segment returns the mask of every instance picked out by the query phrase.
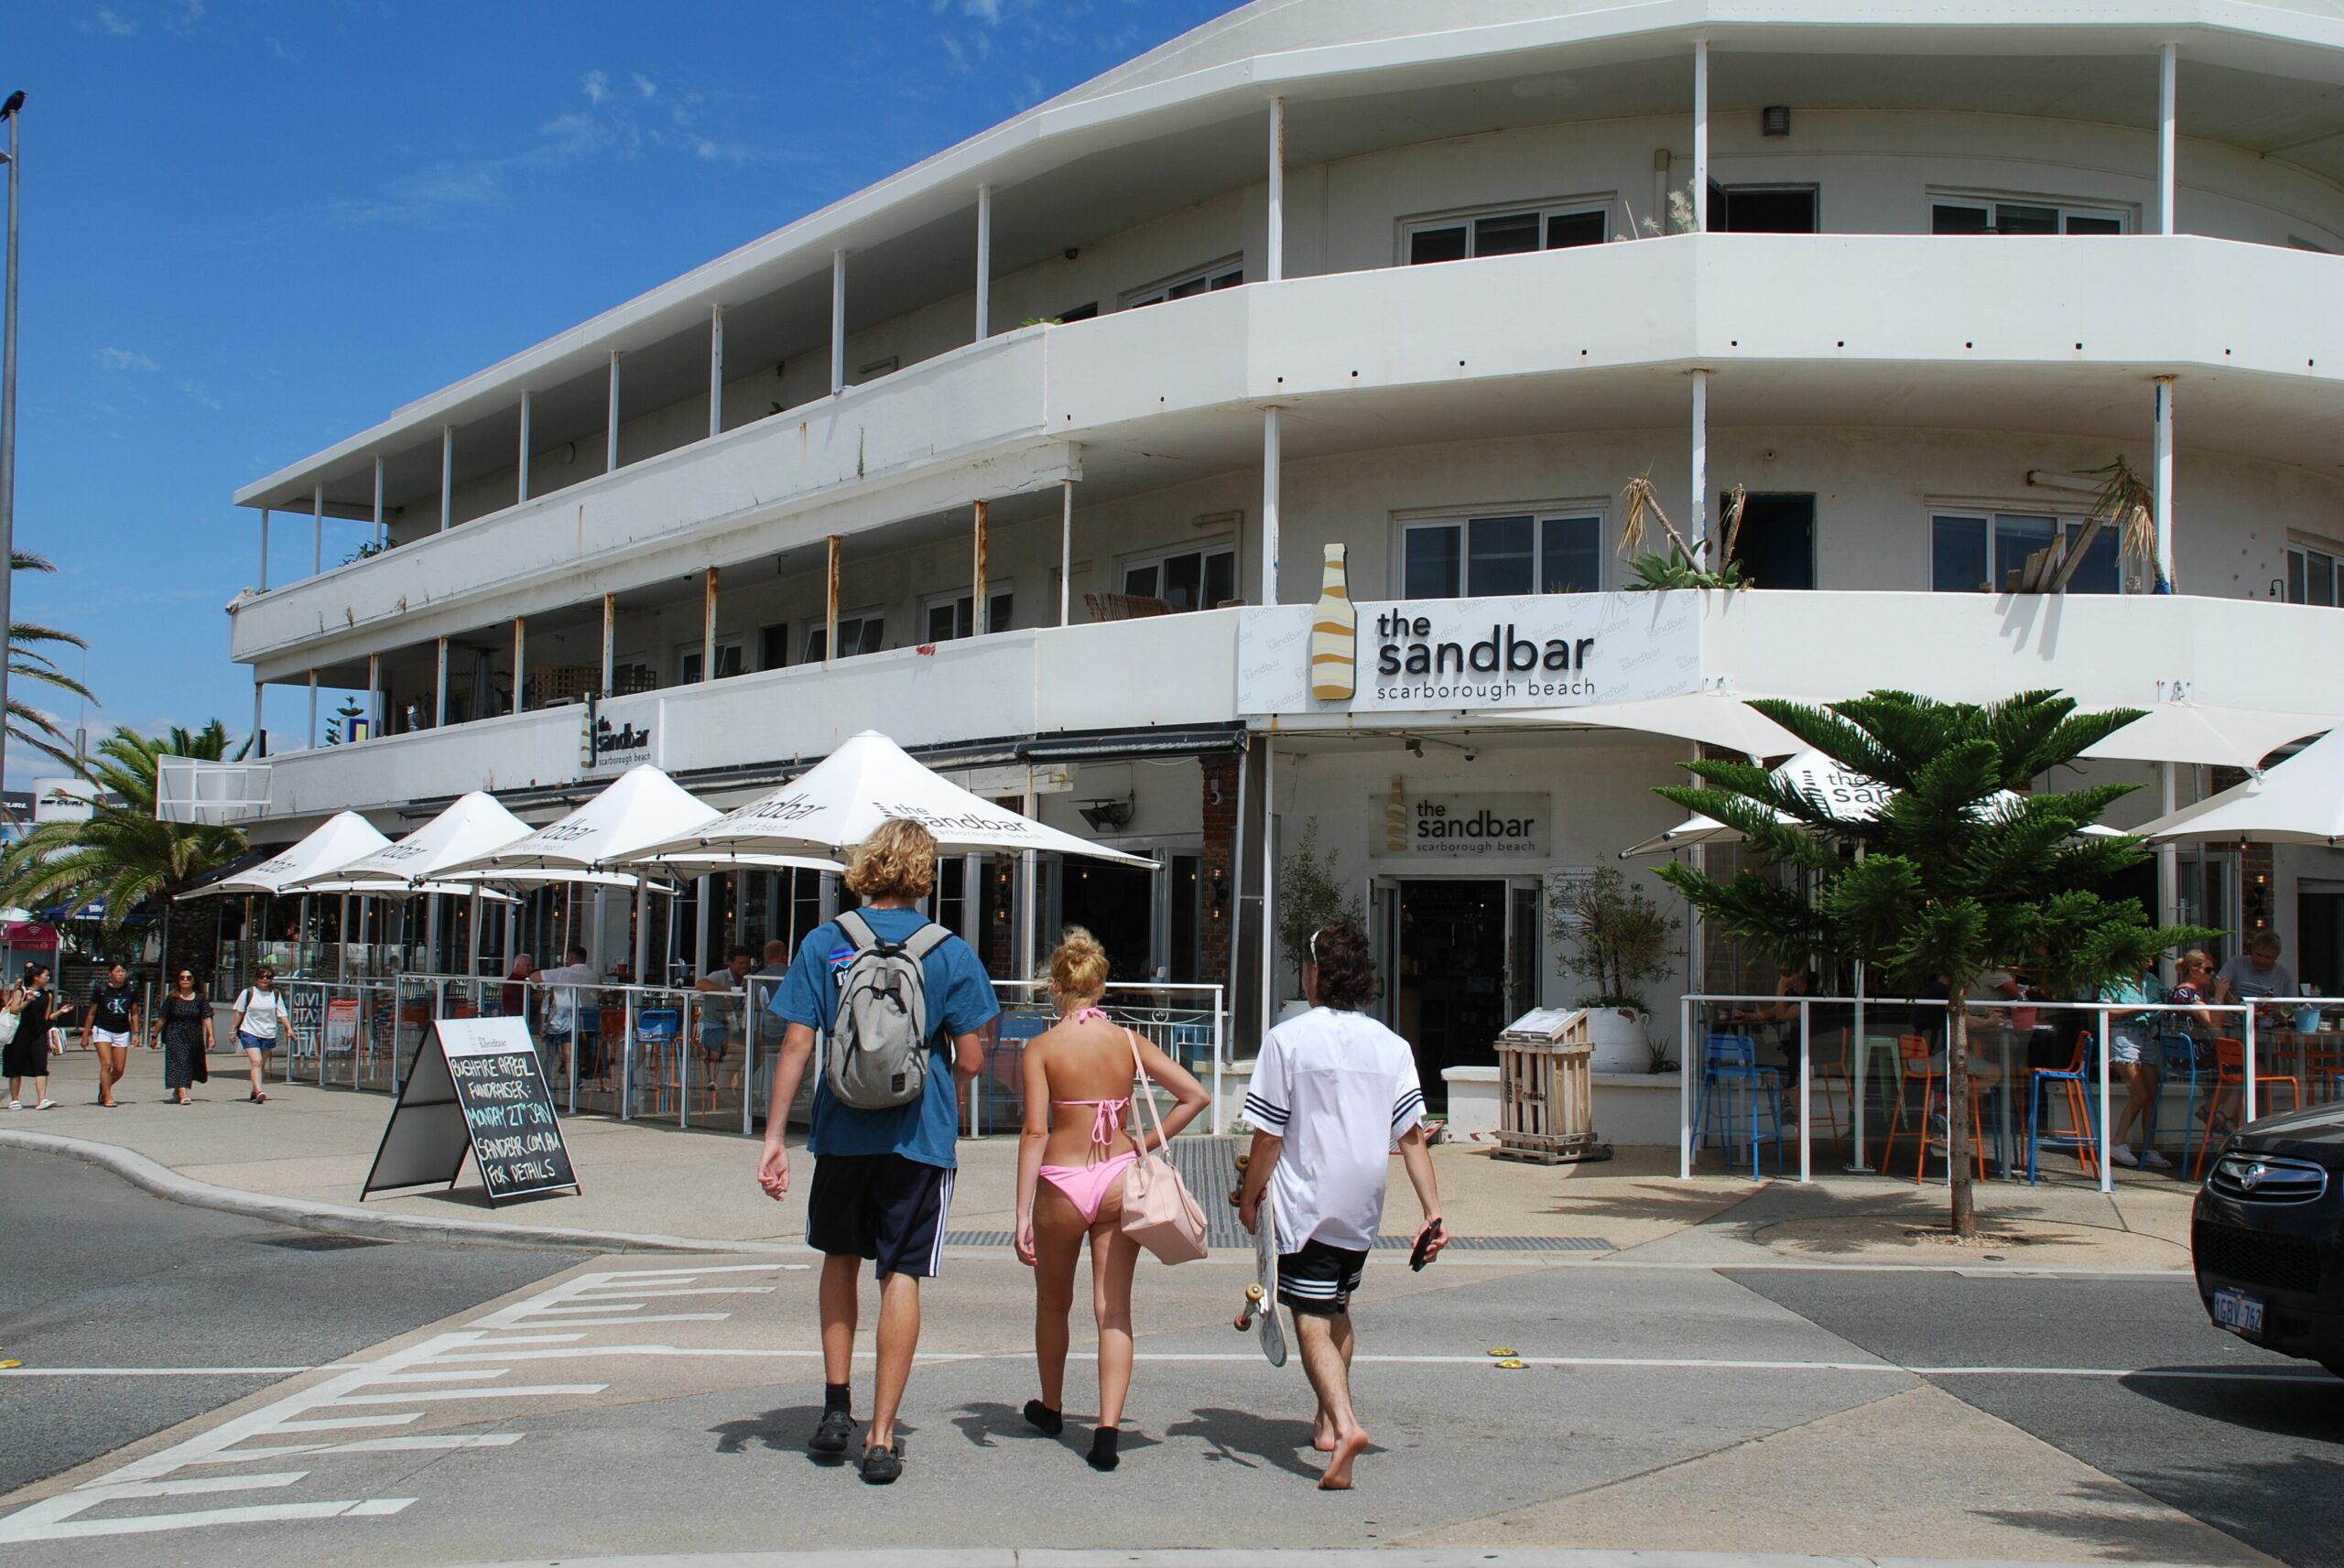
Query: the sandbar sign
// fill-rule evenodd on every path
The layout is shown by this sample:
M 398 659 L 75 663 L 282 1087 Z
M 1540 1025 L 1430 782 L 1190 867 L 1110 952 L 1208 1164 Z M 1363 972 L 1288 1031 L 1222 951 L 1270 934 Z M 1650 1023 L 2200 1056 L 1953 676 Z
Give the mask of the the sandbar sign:
M 1549 797 L 1543 794 L 1417 795 L 1405 798 L 1402 853 L 1469 859 L 1544 860 L 1549 846 Z
M 476 1162 L 489 1203 L 560 1190 L 579 1191 L 546 1079 L 522 1019 L 499 1019 L 437 1020 L 434 1032 L 402 1087 L 362 1194 L 425 1184 L 455 1184 L 469 1153 Z

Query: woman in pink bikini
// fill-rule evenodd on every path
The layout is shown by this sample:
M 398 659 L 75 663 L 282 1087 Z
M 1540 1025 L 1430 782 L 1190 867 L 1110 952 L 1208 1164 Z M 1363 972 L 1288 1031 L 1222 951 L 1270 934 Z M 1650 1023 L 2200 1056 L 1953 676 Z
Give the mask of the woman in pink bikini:
M 1140 1247 L 1121 1232 L 1123 1181 L 1142 1149 L 1155 1147 L 1156 1131 L 1135 1142 L 1129 1113 L 1135 1077 L 1140 1074 L 1172 1093 L 1177 1102 L 1162 1118 L 1162 1137 L 1175 1135 L 1208 1106 L 1208 1095 L 1195 1077 L 1135 1033 L 1112 1023 L 1098 1006 L 1109 974 L 1106 953 L 1087 930 L 1069 926 L 1049 964 L 1049 984 L 1060 1022 L 1027 1045 L 1024 1056 L 1026 1113 L 1019 1154 L 1015 1246 L 1019 1260 L 1036 1270 L 1035 1338 L 1042 1396 L 1025 1405 L 1026 1420 L 1053 1436 L 1063 1431 L 1063 1388 L 1076 1271 L 1084 1238 L 1091 1243 L 1094 1310 L 1099 1337 L 1100 1417 L 1088 1459 L 1100 1471 L 1116 1468 L 1120 1422 L 1132 1373 L 1131 1287 Z

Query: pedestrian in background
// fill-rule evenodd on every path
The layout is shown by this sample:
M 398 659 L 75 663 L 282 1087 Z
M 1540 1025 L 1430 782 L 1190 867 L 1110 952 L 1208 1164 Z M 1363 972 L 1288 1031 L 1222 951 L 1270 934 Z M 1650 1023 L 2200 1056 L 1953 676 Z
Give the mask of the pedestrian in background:
M 128 1052 L 136 1034 L 141 1002 L 125 965 L 117 961 L 109 967 L 105 980 L 93 992 L 83 1022 L 84 1046 L 94 1049 L 99 1058 L 98 1104 L 104 1108 L 116 1108 L 114 1088 L 127 1073 Z
M 46 967 L 37 962 L 27 965 L 19 983 L 8 989 L 5 1006 L 17 1019 L 14 1034 L 0 1051 L 0 1068 L 8 1079 L 8 1109 L 27 1109 L 21 1097 L 22 1082 L 32 1080 L 36 1109 L 54 1108 L 55 1104 L 48 1096 L 49 1038 L 49 999 L 44 985 Z
M 157 1025 L 164 1055 L 165 1087 L 173 1097 L 170 1103 L 180 1106 L 190 1104 L 189 1091 L 195 1082 L 208 1082 L 207 1057 L 213 1046 L 213 1016 L 210 1000 L 198 989 L 193 970 L 179 969 L 173 987 L 158 1005 Z
M 252 984 L 239 994 L 233 1005 L 233 1031 L 247 1059 L 250 1084 L 247 1101 L 256 1105 L 268 1103 L 264 1088 L 264 1071 L 267 1054 L 277 1049 L 285 1015 L 282 996 L 274 987 L 275 970 L 265 964 L 256 970 Z

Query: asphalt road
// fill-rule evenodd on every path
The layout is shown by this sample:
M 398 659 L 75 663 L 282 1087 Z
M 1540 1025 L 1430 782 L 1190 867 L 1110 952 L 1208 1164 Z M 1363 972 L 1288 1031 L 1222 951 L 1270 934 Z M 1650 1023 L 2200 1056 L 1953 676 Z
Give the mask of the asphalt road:
M 1872 1352 L 1909 1366 L 2126 1367 L 2142 1369 L 2123 1379 L 1959 1376 L 1931 1379 L 1951 1394 L 2297 1568 L 2344 1568 L 2344 1380 L 2248 1346 L 2209 1325 L 2189 1281 L 2089 1280 L 1960 1275 L 1837 1274 L 1765 1271 L 1733 1275 L 1742 1283 Z M 2276 1380 L 2219 1379 L 2189 1373 L 2295 1373 Z
M 0 1148 L 0 1357 L 20 1360 L 28 1373 L 0 1373 L 0 1496 L 279 1381 L 281 1370 L 194 1376 L 157 1374 L 153 1368 L 312 1368 L 572 1266 L 577 1256 L 558 1251 L 418 1243 L 335 1245 L 341 1239 L 168 1203 L 80 1161 Z M 60 1368 L 105 1369 L 71 1377 L 46 1375 Z

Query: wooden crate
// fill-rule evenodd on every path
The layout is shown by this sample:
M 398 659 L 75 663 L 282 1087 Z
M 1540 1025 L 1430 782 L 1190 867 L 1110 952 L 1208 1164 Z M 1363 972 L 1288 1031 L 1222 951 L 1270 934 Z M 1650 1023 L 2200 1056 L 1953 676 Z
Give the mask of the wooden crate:
M 1611 1158 L 1612 1147 L 1599 1139 L 1592 1123 L 1590 1065 L 1592 1051 L 1582 1023 L 1579 1039 L 1551 1044 L 1501 1038 L 1496 1045 L 1500 1069 L 1500 1122 L 1494 1158 L 1549 1164 Z

